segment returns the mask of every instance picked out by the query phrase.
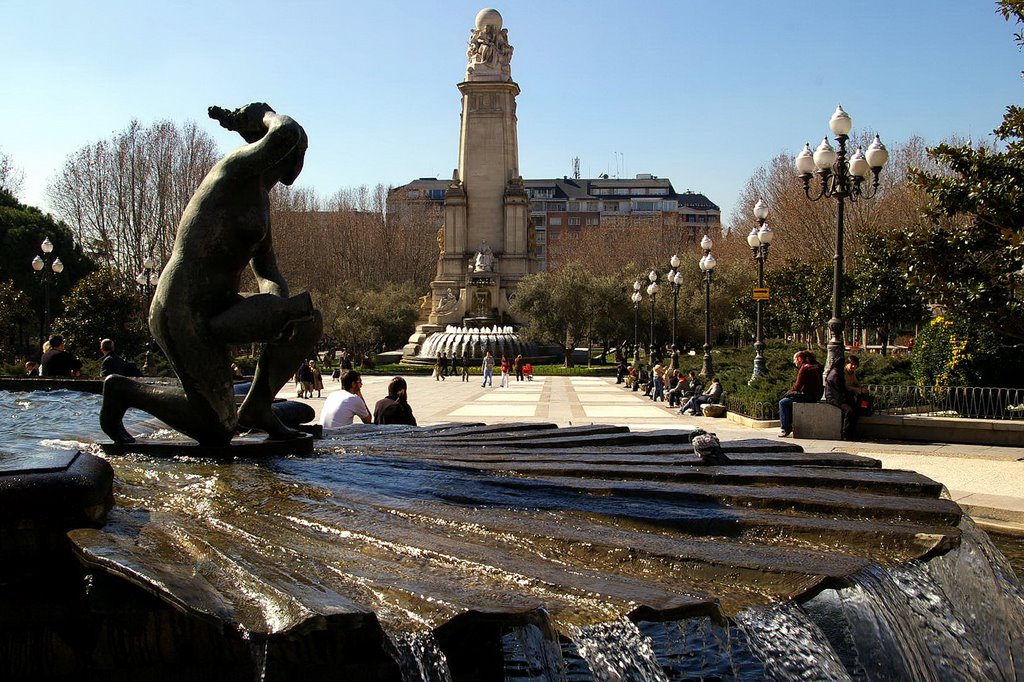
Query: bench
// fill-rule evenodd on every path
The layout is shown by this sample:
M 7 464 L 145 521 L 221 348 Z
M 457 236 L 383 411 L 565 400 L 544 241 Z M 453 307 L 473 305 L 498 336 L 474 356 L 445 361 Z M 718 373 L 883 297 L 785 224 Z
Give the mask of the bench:
M 829 440 L 842 440 L 842 411 L 836 406 L 823 402 L 794 402 L 793 407 L 793 438 L 799 438 Z

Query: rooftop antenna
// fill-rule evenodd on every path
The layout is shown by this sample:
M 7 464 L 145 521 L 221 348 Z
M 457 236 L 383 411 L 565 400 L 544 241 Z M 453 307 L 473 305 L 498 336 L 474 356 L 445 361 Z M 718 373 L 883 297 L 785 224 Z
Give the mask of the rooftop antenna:
M 577 180 L 580 179 L 580 161 L 579 157 L 574 157 L 572 160 L 572 177 Z

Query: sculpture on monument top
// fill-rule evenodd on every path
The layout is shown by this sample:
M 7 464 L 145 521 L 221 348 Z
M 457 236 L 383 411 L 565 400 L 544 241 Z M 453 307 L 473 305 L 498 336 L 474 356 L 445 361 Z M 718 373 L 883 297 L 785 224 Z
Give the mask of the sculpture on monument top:
M 209 115 L 227 129 L 238 133 L 247 142 L 214 165 L 190 200 L 178 224 L 174 250 L 160 278 L 149 313 L 150 330 L 180 380 L 182 387 L 147 384 L 114 374 L 104 381 L 100 426 L 117 444 L 135 441 L 121 422 L 127 408 L 139 408 L 204 445 L 228 445 L 239 426 L 262 430 L 277 439 L 297 438 L 303 434 L 284 425 L 271 409 L 272 400 L 319 341 L 323 322 L 307 292 L 289 297 L 287 284 L 277 265 L 270 229 L 269 192 L 279 182 L 291 186 L 302 169 L 308 140 L 302 127 L 290 117 L 275 113 L 266 103 L 253 103 L 232 111 L 210 106 Z M 241 406 L 236 408 L 231 370 L 233 344 L 266 343 L 251 386 Z M 261 293 L 243 295 L 239 290 L 242 272 L 250 266 Z
M 507 29 L 503 29 L 501 15 L 495 9 L 484 9 L 479 12 L 476 18 L 476 27 L 472 29 L 467 51 L 468 62 L 466 76 L 466 80 L 511 80 L 510 65 L 513 49 L 508 40 Z
M 473 260 L 473 272 L 490 272 L 493 268 L 493 253 L 486 240 L 483 240 Z

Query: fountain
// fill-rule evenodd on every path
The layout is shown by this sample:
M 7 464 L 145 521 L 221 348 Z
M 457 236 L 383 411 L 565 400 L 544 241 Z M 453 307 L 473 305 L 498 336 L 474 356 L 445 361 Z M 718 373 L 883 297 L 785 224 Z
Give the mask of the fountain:
M 754 440 L 721 444 L 728 461 L 713 464 L 694 454 L 683 431 L 634 432 L 611 426 L 556 428 L 548 424 L 448 425 L 421 428 L 353 426 L 345 437 L 320 440 L 313 457 L 273 456 L 257 461 L 226 462 L 186 456 L 159 458 L 131 454 L 105 458 L 113 468 L 115 505 L 104 522 L 71 530 L 67 548 L 41 564 L 7 569 L 0 598 L 13 618 L 1 620 L 0 675 L 7 679 L 92 675 L 102 679 L 282 679 L 507 680 L 834 679 L 1019 679 L 1024 677 L 1024 593 L 1005 560 L 934 481 L 910 472 L 881 470 L 875 460 L 838 453 L 806 453 L 793 444 Z M 0 441 L 11 458 L 78 449 L 97 456 L 99 397 L 60 392 L 0 393 Z M 148 416 L 130 410 L 125 421 L 135 431 L 155 428 Z
M 459 358 L 464 355 L 471 358 L 482 358 L 488 350 L 493 356 L 499 358 L 503 355 L 513 358 L 518 355 L 532 359 L 539 355 L 537 344 L 523 341 L 510 325 L 503 326 L 475 327 L 448 325 L 444 331 L 435 332 L 428 337 L 416 355 L 416 360 L 433 362 L 438 355 L 443 352 L 449 357 Z

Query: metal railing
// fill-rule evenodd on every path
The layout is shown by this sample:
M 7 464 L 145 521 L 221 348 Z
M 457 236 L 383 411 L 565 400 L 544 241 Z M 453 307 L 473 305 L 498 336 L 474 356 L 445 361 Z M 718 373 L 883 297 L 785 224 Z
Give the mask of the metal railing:
M 972 419 L 1024 420 L 1024 389 L 984 387 L 945 387 L 894 385 L 869 385 L 869 389 L 873 402 L 873 412 L 877 414 L 949 417 Z
M 896 415 L 911 415 L 976 419 L 1017 420 L 1024 421 L 1024 389 L 984 387 L 923 387 L 912 385 L 868 385 L 872 401 L 873 414 Z M 777 402 L 749 401 L 731 394 L 728 399 L 729 411 L 757 420 L 775 420 L 779 418 Z

